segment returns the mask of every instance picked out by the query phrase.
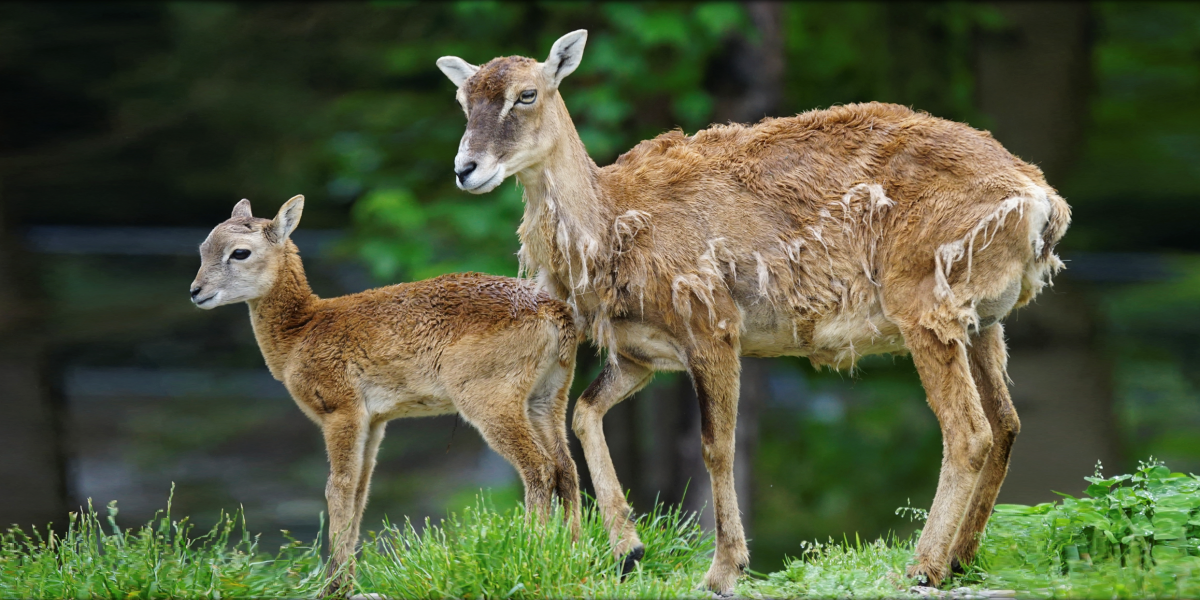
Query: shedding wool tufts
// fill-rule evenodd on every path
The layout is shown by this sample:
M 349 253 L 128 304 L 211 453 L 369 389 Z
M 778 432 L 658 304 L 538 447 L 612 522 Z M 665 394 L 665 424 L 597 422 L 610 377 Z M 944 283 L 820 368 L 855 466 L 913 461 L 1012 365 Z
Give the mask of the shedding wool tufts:
M 613 236 L 614 246 L 612 250 L 613 254 L 618 255 L 625 253 L 632 245 L 634 238 L 644 229 L 650 226 L 650 213 L 631 209 L 616 218 L 613 223 Z
M 982 236 L 983 242 L 979 249 L 984 250 L 990 245 L 1010 214 L 1014 212 L 1018 212 L 1018 219 L 1023 217 L 1027 199 L 1023 197 L 1011 197 L 1000 203 L 993 211 L 978 222 L 964 238 L 943 244 L 935 251 L 935 294 L 939 300 L 954 301 L 954 294 L 949 281 L 954 264 L 965 258 L 967 263 L 964 283 L 970 282 L 973 255 L 975 251 L 976 239 Z

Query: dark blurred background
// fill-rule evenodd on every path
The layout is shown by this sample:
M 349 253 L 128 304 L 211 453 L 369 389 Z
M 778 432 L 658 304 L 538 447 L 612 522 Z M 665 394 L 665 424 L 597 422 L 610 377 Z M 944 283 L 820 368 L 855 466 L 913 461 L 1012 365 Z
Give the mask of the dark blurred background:
M 454 187 L 451 161 L 465 123 L 451 85 L 433 66 L 437 57 L 452 53 L 477 64 L 508 53 L 543 58 L 556 37 L 580 27 L 590 31 L 583 64 L 561 90 L 593 159 L 604 165 L 638 141 L 678 126 L 690 133 L 713 122 L 746 122 L 854 101 L 893 101 L 991 131 L 1010 151 L 1042 168 L 1074 208 L 1074 221 L 1060 249 L 1069 267 L 1037 302 L 1009 319 L 1011 389 L 1023 423 L 1001 502 L 1036 503 L 1079 490 L 1099 459 L 1111 474 L 1153 454 L 1178 470 L 1200 470 L 1200 102 L 1200 3 L 605 3 L 89 3 L 0 3 L 0 523 L 60 527 L 81 502 L 119 500 L 122 522 L 137 523 L 164 506 L 174 481 L 174 513 L 210 523 L 220 509 L 245 508 L 250 528 L 276 541 L 281 529 L 313 537 L 324 502 L 325 459 L 320 436 L 266 371 L 241 305 L 200 312 L 185 293 L 198 265 L 196 245 L 245 196 L 264 217 L 297 192 L 309 199 L 298 239 L 316 292 L 328 296 L 465 269 L 515 275 L 521 192 L 509 184 L 486 196 L 465 195 Z M 873 357 L 853 373 L 817 372 L 803 359 L 745 359 L 737 479 L 756 570 L 773 570 L 806 539 L 907 532 L 916 526 L 894 512 L 900 506 L 928 507 L 936 484 L 941 438 L 908 358 Z M 471 502 L 482 487 L 503 507 L 521 497 L 516 473 L 469 429 L 445 417 L 391 423 L 365 523 L 440 516 Z M 619 473 L 638 511 L 657 499 L 699 509 L 708 502 L 694 395 L 682 377 L 661 374 L 651 387 L 611 411 L 605 425 Z M 581 346 L 576 396 L 599 369 L 594 351 Z

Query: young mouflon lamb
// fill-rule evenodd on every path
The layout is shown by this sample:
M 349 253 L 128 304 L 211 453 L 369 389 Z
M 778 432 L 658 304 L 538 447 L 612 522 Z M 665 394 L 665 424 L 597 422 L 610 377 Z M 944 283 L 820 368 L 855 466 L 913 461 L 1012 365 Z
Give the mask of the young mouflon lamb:
M 239 201 L 228 220 L 215 227 L 200 247 L 202 265 L 190 289 L 192 301 L 202 309 L 246 301 L 255 336 L 272 376 L 283 382 L 300 409 L 322 429 L 331 467 L 327 488 L 331 545 L 329 572 L 334 575 L 324 594 L 338 593 L 353 574 L 353 555 L 375 460 L 387 421 L 391 419 L 457 413 L 478 429 L 490 446 L 516 467 L 525 485 L 525 504 L 531 513 L 546 518 L 554 495 L 561 499 L 577 532 L 579 524 L 579 495 L 576 469 L 568 450 L 565 421 L 578 337 L 570 308 L 521 280 L 475 273 L 455 274 L 328 299 L 318 298 L 309 288 L 297 248 L 289 238 L 301 218 L 304 196 L 294 196 L 273 219 L 253 218 L 248 200 Z

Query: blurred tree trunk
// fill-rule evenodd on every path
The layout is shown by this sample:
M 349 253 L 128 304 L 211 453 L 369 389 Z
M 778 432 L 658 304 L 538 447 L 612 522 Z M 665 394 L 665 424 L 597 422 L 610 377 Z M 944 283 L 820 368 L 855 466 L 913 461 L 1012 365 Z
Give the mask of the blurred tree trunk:
M 4 220 L 2 195 L 0 197 L 0 416 L 0 487 L 5 491 L 0 496 L 0 525 L 17 524 L 25 528 L 32 526 L 41 528 L 53 520 L 59 528 L 65 524 L 67 500 L 65 457 L 61 451 L 60 414 L 43 374 L 45 352 L 40 299 L 29 259 L 22 251 Z
M 1098 459 L 1117 468 L 1119 454 L 1115 436 L 1110 370 L 1096 344 L 1097 316 L 1094 298 L 1084 284 L 1071 281 L 1067 270 L 1054 288 L 1048 288 L 1036 302 L 1009 318 L 1007 325 L 1010 345 L 1009 371 L 1013 398 L 1023 427 L 1014 448 L 1010 473 L 999 498 L 1003 502 L 1035 503 L 1052 499 L 1051 490 L 1076 493 Z M 1042 167 L 1051 185 L 1061 184 L 1079 151 L 1088 109 L 1092 48 L 1090 10 L 1086 3 L 997 2 L 993 6 L 1007 22 L 1000 30 L 985 32 L 978 38 L 976 71 L 979 108 L 993 120 L 992 133 L 1011 152 Z

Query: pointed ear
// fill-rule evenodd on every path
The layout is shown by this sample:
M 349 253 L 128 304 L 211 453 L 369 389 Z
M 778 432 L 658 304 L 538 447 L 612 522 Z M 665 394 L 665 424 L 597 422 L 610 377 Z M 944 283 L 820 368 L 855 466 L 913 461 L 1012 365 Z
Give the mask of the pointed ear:
M 297 226 L 300 220 L 304 206 L 304 195 L 297 195 L 286 202 L 280 209 L 276 217 L 272 220 L 271 227 L 276 240 L 281 241 L 287 239 Z
M 580 65 L 587 37 L 587 30 L 581 29 L 567 34 L 558 39 L 554 44 L 547 59 L 543 64 L 543 70 L 552 87 L 556 89 L 564 78 L 573 72 Z
M 453 82 L 456 87 L 461 87 L 465 81 L 473 75 L 479 70 L 478 66 L 472 65 L 459 57 L 451 56 L 443 56 L 436 61 L 438 68 Z
M 231 218 L 252 218 L 250 202 L 248 199 L 243 199 L 237 203 L 233 209 Z

